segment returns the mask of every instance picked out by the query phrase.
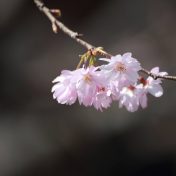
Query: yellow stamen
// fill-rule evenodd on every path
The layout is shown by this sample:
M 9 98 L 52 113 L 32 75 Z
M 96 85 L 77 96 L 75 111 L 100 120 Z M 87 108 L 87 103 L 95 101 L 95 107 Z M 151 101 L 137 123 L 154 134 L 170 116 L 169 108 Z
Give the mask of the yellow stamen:
M 91 76 L 92 75 L 87 74 L 84 76 L 84 80 L 88 83 L 90 83 L 92 81 Z
M 118 62 L 115 69 L 117 70 L 115 71 L 121 72 L 125 72 L 126 70 L 126 68 L 124 64 L 120 62 Z

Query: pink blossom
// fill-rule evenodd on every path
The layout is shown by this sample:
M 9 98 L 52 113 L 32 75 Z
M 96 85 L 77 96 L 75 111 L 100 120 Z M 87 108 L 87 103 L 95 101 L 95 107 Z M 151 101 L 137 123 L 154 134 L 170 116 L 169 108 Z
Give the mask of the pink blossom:
M 133 112 L 137 111 L 139 106 L 141 105 L 142 108 L 146 108 L 147 106 L 147 96 L 145 91 L 142 86 L 138 85 L 134 86 L 131 85 L 127 87 L 124 87 L 120 93 L 119 104 L 120 109 L 121 107 L 125 106 L 128 111 Z
M 139 95 L 136 88 L 134 86 L 130 86 L 128 87 L 124 87 L 120 93 L 119 102 L 119 106 L 121 109 L 124 105 L 128 111 L 133 112 L 137 111 L 138 109 L 139 103 L 139 99 L 138 95 Z
M 114 101 L 120 100 L 119 99 L 120 94 L 121 90 L 125 87 L 128 87 L 130 85 L 128 81 L 127 80 L 121 81 L 121 82 L 117 80 L 113 80 L 109 79 L 108 83 L 107 81 L 108 85 L 109 86 L 107 86 L 111 93 L 111 96 Z
M 154 79 L 149 76 L 146 80 L 142 77 L 139 79 L 138 71 L 141 69 L 139 62 L 135 59 L 131 57 L 131 53 L 127 53 L 123 55 L 124 56 L 119 55 L 112 57 L 111 60 L 104 58 L 100 59 L 108 62 L 108 64 L 97 67 L 92 66 L 85 68 L 84 67 L 73 71 L 65 70 L 61 72 L 61 75 L 52 82 L 56 84 L 52 87 L 53 97 L 58 103 L 71 105 L 78 99 L 79 103 L 85 106 L 94 106 L 98 110 L 102 111 L 102 110 L 107 108 L 111 106 L 112 101 L 116 101 L 119 100 L 119 108 L 125 106 L 128 111 L 133 112 L 138 110 L 139 106 L 143 108 L 147 108 L 147 94 L 149 93 L 156 97 L 162 96 L 163 90 L 160 84 L 162 83 L 162 79 Z M 163 76 L 168 74 L 165 72 L 159 72 L 159 67 L 156 67 L 151 70 L 151 74 L 161 75 Z
M 97 93 L 97 87 L 101 87 L 105 84 L 105 80 L 104 76 L 100 73 L 101 72 L 96 70 L 99 68 L 91 66 L 86 69 L 82 69 L 81 72 L 81 79 L 77 82 L 76 87 L 77 90 L 79 103 L 84 105 L 86 106 L 90 106 L 92 105 Z
M 70 104 L 68 105 L 74 104 L 77 98 L 76 83 L 78 77 L 76 76 L 78 75 L 80 70 L 71 71 L 67 70 L 63 70 L 65 71 L 62 71 L 61 75 L 59 76 L 54 80 L 53 79 L 53 83 L 57 83 L 52 87 L 53 97 L 55 99 L 57 99 L 58 103 L 65 104 Z
M 156 80 L 149 76 L 146 80 L 143 78 L 140 79 L 141 84 L 142 82 L 143 88 L 144 88 L 146 93 L 149 93 L 156 97 L 159 97 L 163 95 L 163 89 L 160 84 L 162 83 L 161 79 L 160 78 L 156 79 Z M 167 72 L 159 72 L 159 67 L 154 67 L 150 72 L 157 75 L 163 75 L 161 76 L 167 75 Z
M 96 96 L 94 97 L 93 102 L 93 106 L 98 110 L 102 111 L 102 108 L 106 108 L 105 109 L 111 106 L 110 105 L 112 102 L 111 93 L 112 92 L 105 87 L 103 87 L 99 88 L 98 86 Z
M 72 71 L 66 70 L 62 71 L 61 75 L 56 78 L 53 82 L 53 83 L 57 83 L 52 87 L 53 97 L 55 99 L 57 99 L 58 103 L 71 105 L 71 104 L 75 103 L 76 99 L 78 98 L 80 104 L 82 104 L 86 106 L 91 106 L 94 101 L 94 105 L 97 109 L 106 108 L 109 106 L 108 101 L 110 105 L 110 95 L 106 97 L 104 92 L 97 91 L 99 87 L 105 87 L 106 85 L 106 81 L 104 75 L 101 74 L 100 71 L 97 71 L 98 68 L 92 66 L 87 68 L 82 68 Z
M 140 84 L 135 87 L 138 91 L 137 90 L 138 94 L 139 103 L 143 109 L 147 107 L 147 93 L 144 88 L 143 85 Z
M 119 81 L 119 85 L 124 84 L 124 82 L 131 84 L 135 83 L 139 77 L 138 72 L 141 68 L 140 63 L 134 58 L 133 58 L 131 53 L 124 53 L 126 54 L 113 56 L 112 55 L 111 59 L 110 59 L 103 58 L 99 59 L 107 62 L 109 63 L 106 65 L 101 66 L 100 68 L 105 72 L 107 77 L 109 77 L 110 80 L 114 80 Z
M 121 87 L 119 84 L 119 82 L 114 80 L 113 82 L 113 80 L 109 80 L 108 87 L 110 91 L 112 99 L 112 100 L 117 101 L 119 98 Z

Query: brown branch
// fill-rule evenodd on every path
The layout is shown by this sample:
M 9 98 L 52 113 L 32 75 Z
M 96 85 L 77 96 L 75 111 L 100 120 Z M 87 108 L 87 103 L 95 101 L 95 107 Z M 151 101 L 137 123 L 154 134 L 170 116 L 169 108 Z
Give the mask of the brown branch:
M 56 19 L 56 18 L 51 12 L 49 8 L 47 8 L 41 0 L 34 0 L 35 3 L 40 10 L 41 11 L 46 15 L 51 22 L 53 26 L 56 25 L 58 26 L 61 31 L 62 31 L 70 37 L 75 40 L 80 44 L 86 48 L 88 50 L 95 48 L 94 46 L 83 40 L 79 38 L 81 35 L 82 34 L 78 34 L 78 33 L 71 30 L 63 24 L 63 23 Z
M 160 75 L 151 73 L 151 72 L 143 68 L 142 67 L 141 72 L 142 72 L 148 75 L 149 77 L 150 75 L 153 79 L 157 80 L 156 79 L 160 78 L 168 80 L 172 80 L 176 81 L 176 76 L 165 75 L 165 76 Z
M 96 49 L 98 48 L 85 41 L 79 38 L 83 35 L 73 31 L 66 26 L 61 22 L 52 14 L 52 10 L 51 10 L 45 6 L 43 2 L 40 0 L 34 0 L 34 2 L 41 12 L 43 12 L 47 17 L 50 21 L 52 25 L 53 29 L 54 32 L 57 33 L 57 28 L 58 28 L 63 32 L 69 36 L 69 37 L 73 39 L 81 45 L 88 50 L 89 50 L 96 53 Z M 168 80 L 172 80 L 176 81 L 176 76 L 172 76 L 166 75 L 168 76 L 163 76 L 151 73 L 151 72 L 143 68 L 142 67 L 141 71 L 149 76 L 154 77 L 152 78 L 156 79 L 160 78 Z M 97 52 L 98 53 L 104 55 L 109 58 L 112 56 L 112 55 L 103 50 L 98 49 Z

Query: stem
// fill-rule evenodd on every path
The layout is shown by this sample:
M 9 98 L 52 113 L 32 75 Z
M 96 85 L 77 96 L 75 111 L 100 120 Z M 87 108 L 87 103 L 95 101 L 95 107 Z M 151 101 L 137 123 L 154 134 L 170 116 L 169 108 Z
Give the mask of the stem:
M 39 10 L 45 14 L 52 24 L 52 26 L 56 26 L 57 27 L 63 32 L 71 38 L 75 40 L 78 43 L 88 50 L 92 50 L 96 49 L 96 47 L 87 42 L 82 39 L 80 39 L 81 35 L 81 34 L 78 33 L 73 31 L 70 29 L 57 19 L 56 18 L 51 12 L 51 10 L 45 6 L 43 2 L 40 0 L 34 0 L 34 2 L 39 9 Z M 168 80 L 172 80 L 176 81 L 176 76 L 168 76 L 170 75 L 163 76 L 156 74 L 154 74 L 147 70 L 143 68 L 142 67 L 141 72 L 142 72 L 149 76 L 154 77 L 152 78 L 156 79 L 160 78 Z M 106 52 L 106 51 L 102 50 L 104 55 L 109 58 L 112 55 Z
M 49 8 L 47 8 L 41 0 L 34 0 L 35 3 L 40 10 L 41 11 L 46 15 L 51 22 L 52 24 L 56 24 L 59 28 L 62 31 L 77 42 L 81 45 L 85 47 L 88 50 L 92 50 L 90 49 L 96 48 L 94 46 L 83 40 L 79 38 L 81 35 L 82 34 L 77 34 L 79 33 L 73 31 L 63 24 L 63 23 L 56 19 L 56 18 L 51 12 Z
M 149 76 L 151 76 L 154 80 L 155 78 L 155 80 L 159 78 L 163 79 L 176 81 L 176 76 L 172 76 L 168 75 L 163 76 L 156 74 L 154 74 L 147 70 L 143 68 L 140 70 L 140 71 L 148 75 Z

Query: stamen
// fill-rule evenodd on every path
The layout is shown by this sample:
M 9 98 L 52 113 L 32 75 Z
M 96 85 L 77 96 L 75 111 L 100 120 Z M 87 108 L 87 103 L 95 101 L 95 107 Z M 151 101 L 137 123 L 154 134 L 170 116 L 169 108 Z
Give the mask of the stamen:
M 116 66 L 116 71 L 121 72 L 125 72 L 126 70 L 125 64 L 124 64 L 120 62 L 118 62 Z
M 105 87 L 98 87 L 98 92 L 105 92 L 106 88 L 105 90 Z
M 135 87 L 131 85 L 128 87 L 129 90 L 134 91 L 135 89 Z
M 142 76 L 139 81 L 141 81 L 139 82 L 143 84 L 143 86 L 146 86 L 148 84 L 147 80 L 145 80 Z
M 90 83 L 92 80 L 91 76 L 92 78 L 92 76 L 88 74 L 87 74 L 84 76 L 84 80 L 88 83 Z

